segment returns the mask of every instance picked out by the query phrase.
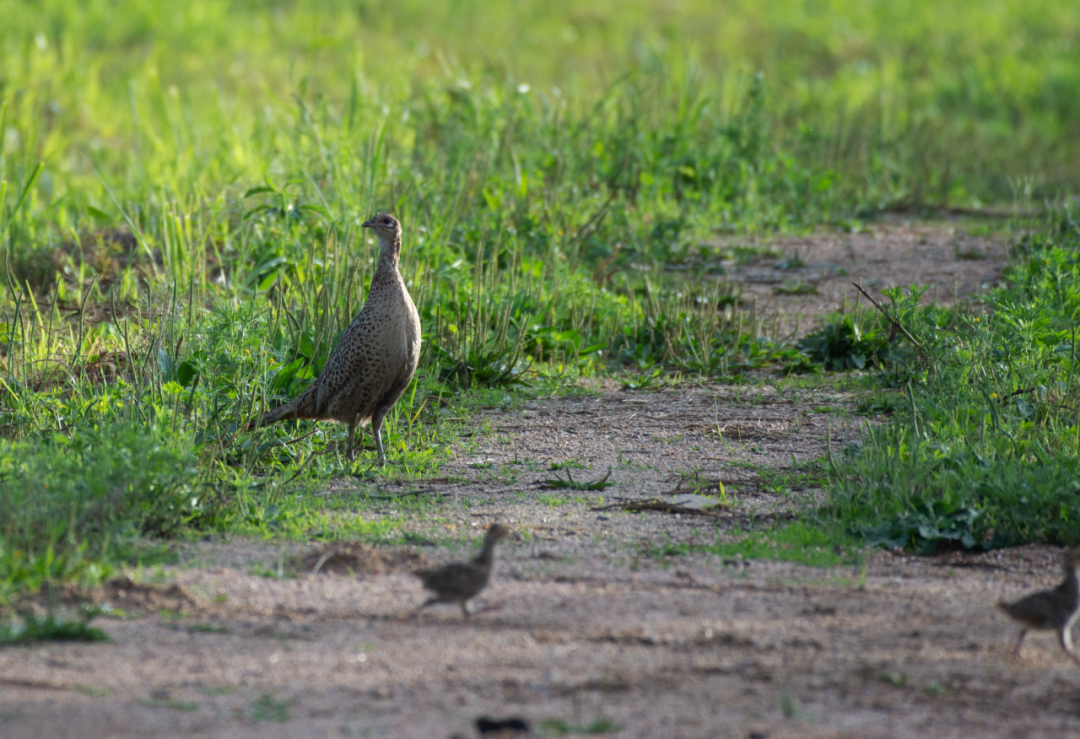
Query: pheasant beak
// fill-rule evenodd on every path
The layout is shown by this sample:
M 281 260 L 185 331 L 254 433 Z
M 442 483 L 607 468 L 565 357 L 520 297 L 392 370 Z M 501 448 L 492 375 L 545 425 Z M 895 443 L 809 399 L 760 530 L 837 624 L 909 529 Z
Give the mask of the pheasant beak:
M 369 219 L 362 224 L 362 228 L 374 228 L 375 226 L 376 225 L 372 219 Z

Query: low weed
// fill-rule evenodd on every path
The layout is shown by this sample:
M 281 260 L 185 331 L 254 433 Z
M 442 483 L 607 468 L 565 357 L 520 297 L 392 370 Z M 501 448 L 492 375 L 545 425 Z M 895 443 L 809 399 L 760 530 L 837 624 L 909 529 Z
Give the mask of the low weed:
M 80 618 L 73 620 L 60 617 L 51 612 L 44 616 L 26 615 L 19 621 L 13 621 L 0 625 L 0 645 L 16 645 L 47 641 L 72 641 L 101 642 L 110 641 L 108 635 L 100 629 L 90 626 L 90 622 L 97 614 L 91 610 L 82 614 Z
M 779 698 L 780 709 L 783 716 L 788 719 L 806 719 L 810 718 L 809 714 L 804 708 L 795 693 L 786 689 L 781 691 Z
M 855 414 L 868 416 L 891 415 L 897 410 L 902 400 L 894 393 L 875 393 L 868 396 L 862 396 L 855 399 Z
M 561 719 L 547 719 L 541 722 L 540 728 L 547 736 L 563 736 L 574 735 L 589 736 L 619 732 L 622 726 L 607 718 L 598 718 L 586 724 L 571 723 Z
M 879 681 L 889 684 L 895 687 L 902 687 L 906 685 L 908 680 L 906 673 L 891 671 L 884 671 L 877 674 L 876 677 Z
M 76 685 L 72 687 L 75 692 L 92 697 L 104 697 L 111 696 L 114 692 L 113 688 L 106 686 L 98 686 Z
M 814 285 L 798 282 L 785 281 L 783 285 L 773 286 L 773 293 L 780 295 L 790 295 L 794 296 L 805 295 L 818 295 L 818 290 Z
M 185 712 L 196 712 L 199 708 L 199 704 L 196 702 L 181 701 L 167 698 L 156 698 L 152 697 L 148 699 L 141 699 L 137 701 L 140 705 L 150 708 L 165 708 Z
M 573 480 L 571 471 L 569 467 L 563 467 L 566 474 L 566 480 L 557 475 L 553 478 L 544 480 L 544 485 L 548 488 L 586 491 L 601 491 L 615 484 L 608 481 L 612 470 L 610 467 L 603 477 L 590 481 Z
M 272 694 L 263 694 L 250 707 L 250 717 L 255 721 L 283 723 L 288 721 L 290 717 L 289 712 L 293 701 L 277 701 Z
M 187 632 L 194 633 L 221 634 L 230 634 L 231 630 L 227 627 L 215 624 L 197 623 L 193 624 L 189 624 L 186 628 Z
M 956 259 L 970 261 L 979 261 L 987 259 L 987 255 L 982 251 L 976 248 L 962 249 L 957 245 L 954 249 L 954 255 Z
M 199 688 L 200 691 L 203 695 L 212 696 L 230 695 L 235 693 L 239 690 L 239 686 L 229 685 L 224 685 L 220 686 L 203 686 Z
M 889 355 L 889 342 L 883 327 L 877 325 L 865 331 L 864 326 L 872 322 L 865 316 L 846 315 L 827 319 L 821 327 L 799 340 L 798 348 L 807 358 L 831 371 L 858 369 L 882 365 Z
M 630 372 L 624 374 L 618 378 L 622 390 L 627 391 L 636 391 L 657 390 L 667 384 L 668 379 L 661 369 L 651 371 L 639 374 L 635 374 Z
M 798 463 L 793 457 L 791 466 L 786 469 L 779 469 L 767 467 L 757 467 L 758 483 L 765 491 L 779 495 L 789 495 L 795 492 L 810 489 L 819 489 L 824 488 L 828 481 L 827 471 L 821 461 L 817 460 L 802 463 Z

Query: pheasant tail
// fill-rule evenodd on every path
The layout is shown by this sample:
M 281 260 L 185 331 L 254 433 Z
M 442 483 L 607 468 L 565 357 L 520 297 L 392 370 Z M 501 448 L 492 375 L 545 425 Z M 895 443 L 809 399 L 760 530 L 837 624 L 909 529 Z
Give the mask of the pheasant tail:
M 317 395 L 317 382 L 311 384 L 300 396 L 266 413 L 259 419 L 251 421 L 245 426 L 244 431 L 270 425 L 280 420 L 305 419 L 318 419 L 316 403 Z

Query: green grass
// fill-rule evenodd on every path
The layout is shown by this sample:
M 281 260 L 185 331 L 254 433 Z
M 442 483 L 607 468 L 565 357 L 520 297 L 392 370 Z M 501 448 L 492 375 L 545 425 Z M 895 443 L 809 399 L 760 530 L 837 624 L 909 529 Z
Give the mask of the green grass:
M 264 694 L 251 705 L 250 715 L 253 721 L 257 721 L 283 723 L 289 720 L 289 710 L 294 701 L 278 701 L 270 694 Z
M 222 686 L 204 686 L 199 689 L 202 694 L 208 696 L 231 695 L 239 690 L 238 686 L 227 685 Z
M 784 525 L 778 525 L 748 532 L 726 531 L 721 533 L 741 537 L 734 541 L 720 541 L 710 544 L 675 542 L 647 545 L 642 551 L 642 555 L 656 557 L 683 556 L 691 554 L 711 554 L 726 560 L 742 560 L 763 559 L 792 562 L 817 567 L 828 567 L 846 564 L 856 564 L 860 562 L 856 539 L 834 531 L 830 531 L 802 521 Z
M 619 732 L 622 727 L 611 719 L 600 717 L 587 724 L 571 723 L 561 719 L 547 719 L 541 722 L 540 728 L 544 736 L 557 736 L 578 735 L 589 736 Z
M 88 642 L 109 641 L 108 635 L 100 629 L 90 626 L 89 621 L 97 614 L 89 613 L 77 620 L 71 620 L 58 617 L 52 612 L 45 616 L 25 615 L 20 622 L 10 621 L 0 625 L 0 646 L 26 644 L 45 641 L 84 641 Z
M 145 543 L 145 536 L 166 536 L 181 526 L 198 521 L 204 505 L 195 456 L 182 438 L 178 442 L 154 427 L 141 427 L 131 423 L 107 426 L 102 429 L 86 428 L 73 435 L 58 434 L 32 441 L 0 441 L 0 473 L 3 477 L 3 493 L 0 497 L 0 568 L 0 603 L 11 590 L 36 589 L 50 580 L 78 580 L 91 585 L 109 572 L 106 562 L 113 558 L 132 560 L 155 556 Z
M 79 685 L 76 685 L 72 688 L 77 692 L 92 697 L 106 697 L 112 695 L 114 691 L 111 687 L 106 686 L 104 687 Z
M 184 712 L 193 712 L 199 710 L 199 704 L 196 702 L 189 702 L 167 699 L 161 699 L 152 698 L 148 699 L 141 699 L 137 701 L 140 705 L 151 708 L 167 708 Z
M 437 475 L 475 408 L 513 406 L 528 397 L 575 392 L 577 379 L 612 373 L 630 390 L 660 389 L 687 376 L 737 382 L 747 371 L 861 367 L 916 360 L 884 355 L 882 324 L 834 324 L 800 352 L 721 279 L 728 263 L 769 258 L 793 269 L 802 259 L 749 244 L 759 234 L 830 227 L 856 232 L 883 211 L 1039 205 L 1074 192 L 1080 156 L 1080 65 L 1075 64 L 1080 12 L 1066 2 L 1005 0 L 991 7 L 968 3 L 726 2 L 635 0 L 620 4 L 320 1 L 271 4 L 199 0 L 174 8 L 142 0 L 110 3 L 0 1 L 0 406 L 0 603 L 54 581 L 98 582 L 114 567 L 166 556 L 153 542 L 213 530 L 268 537 L 392 539 L 399 522 L 372 517 L 361 496 L 316 496 L 330 477 L 354 477 L 359 485 Z M 376 252 L 358 225 L 376 209 L 393 210 L 406 226 L 403 272 L 420 311 L 425 339 L 421 370 L 383 427 L 392 468 L 375 472 L 370 439 L 354 464 L 341 458 L 344 428 L 300 422 L 247 433 L 236 430 L 257 412 L 297 393 L 316 376 L 364 297 Z M 949 466 L 929 467 L 909 478 L 846 469 L 829 517 L 876 527 L 929 500 L 947 517 L 977 505 L 975 493 L 926 493 L 923 478 Z M 1049 452 L 1032 440 L 1001 480 L 1021 484 L 1033 459 L 1062 459 L 1068 419 L 1052 410 L 1072 393 L 1061 388 L 1061 352 L 1042 394 L 1014 396 L 989 425 L 999 430 L 1003 416 L 1050 413 Z M 1005 352 L 977 384 L 1003 395 L 1018 389 L 1011 335 L 988 333 L 955 313 L 934 337 L 959 336 L 952 349 L 979 362 Z M 1040 318 L 1007 301 L 994 304 L 1016 320 L 1020 356 L 1039 352 Z M 979 515 L 995 536 L 1070 538 L 1071 524 L 1053 529 Z M 887 380 L 898 388 L 910 379 L 914 429 L 928 429 L 918 398 L 941 379 L 902 372 Z M 966 475 L 1006 456 L 999 443 L 962 460 L 950 441 L 948 455 Z M 929 440 L 868 443 L 866 461 L 890 444 L 927 456 Z M 1069 271 L 1066 257 L 1033 291 L 1065 289 Z M 966 388 L 954 417 L 987 406 Z M 917 489 L 886 501 L 908 481 Z
M 191 624 L 186 627 L 189 632 L 196 633 L 219 634 L 230 634 L 231 630 L 227 627 L 215 624 L 195 623 L 197 624 Z
M 923 360 L 912 364 L 902 383 L 903 396 L 890 401 L 892 420 L 887 426 L 870 428 L 862 445 L 849 454 L 835 455 L 836 473 L 829 487 L 830 501 L 819 513 L 825 519 L 839 522 L 868 543 L 930 551 L 943 548 L 984 549 L 1036 541 L 1073 545 L 1080 542 L 1080 426 L 1076 418 L 1080 389 L 1076 368 L 1076 322 L 1080 309 L 1080 266 L 1076 258 L 1080 237 L 1074 213 L 1065 211 L 1056 222 L 1022 239 L 1014 249 L 1014 266 L 1005 273 L 1005 284 L 985 297 L 986 313 L 968 314 L 898 305 L 897 313 L 922 346 Z

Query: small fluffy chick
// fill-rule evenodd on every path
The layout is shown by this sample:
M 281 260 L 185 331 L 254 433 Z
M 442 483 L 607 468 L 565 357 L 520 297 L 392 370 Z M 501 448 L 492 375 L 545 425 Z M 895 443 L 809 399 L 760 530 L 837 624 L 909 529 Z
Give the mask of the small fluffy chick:
M 494 548 L 498 542 L 511 536 L 513 531 L 505 526 L 497 524 L 489 527 L 485 537 L 483 548 L 479 554 L 469 562 L 455 562 L 433 570 L 412 572 L 423 582 L 424 588 L 432 591 L 436 594 L 420 606 L 408 618 L 413 619 L 423 608 L 440 603 L 459 603 L 466 618 L 470 615 L 466 602 L 482 591 L 488 584 L 494 563 Z
M 1080 582 L 1077 577 L 1080 566 L 1080 546 L 1066 550 L 1063 560 L 1064 581 L 1054 589 L 1035 593 L 1012 603 L 999 602 L 997 607 L 1023 626 L 1013 651 L 1014 657 L 1019 658 L 1022 644 L 1027 632 L 1033 630 L 1057 630 L 1062 649 L 1080 666 L 1080 658 L 1074 653 L 1071 630 L 1080 615 Z

